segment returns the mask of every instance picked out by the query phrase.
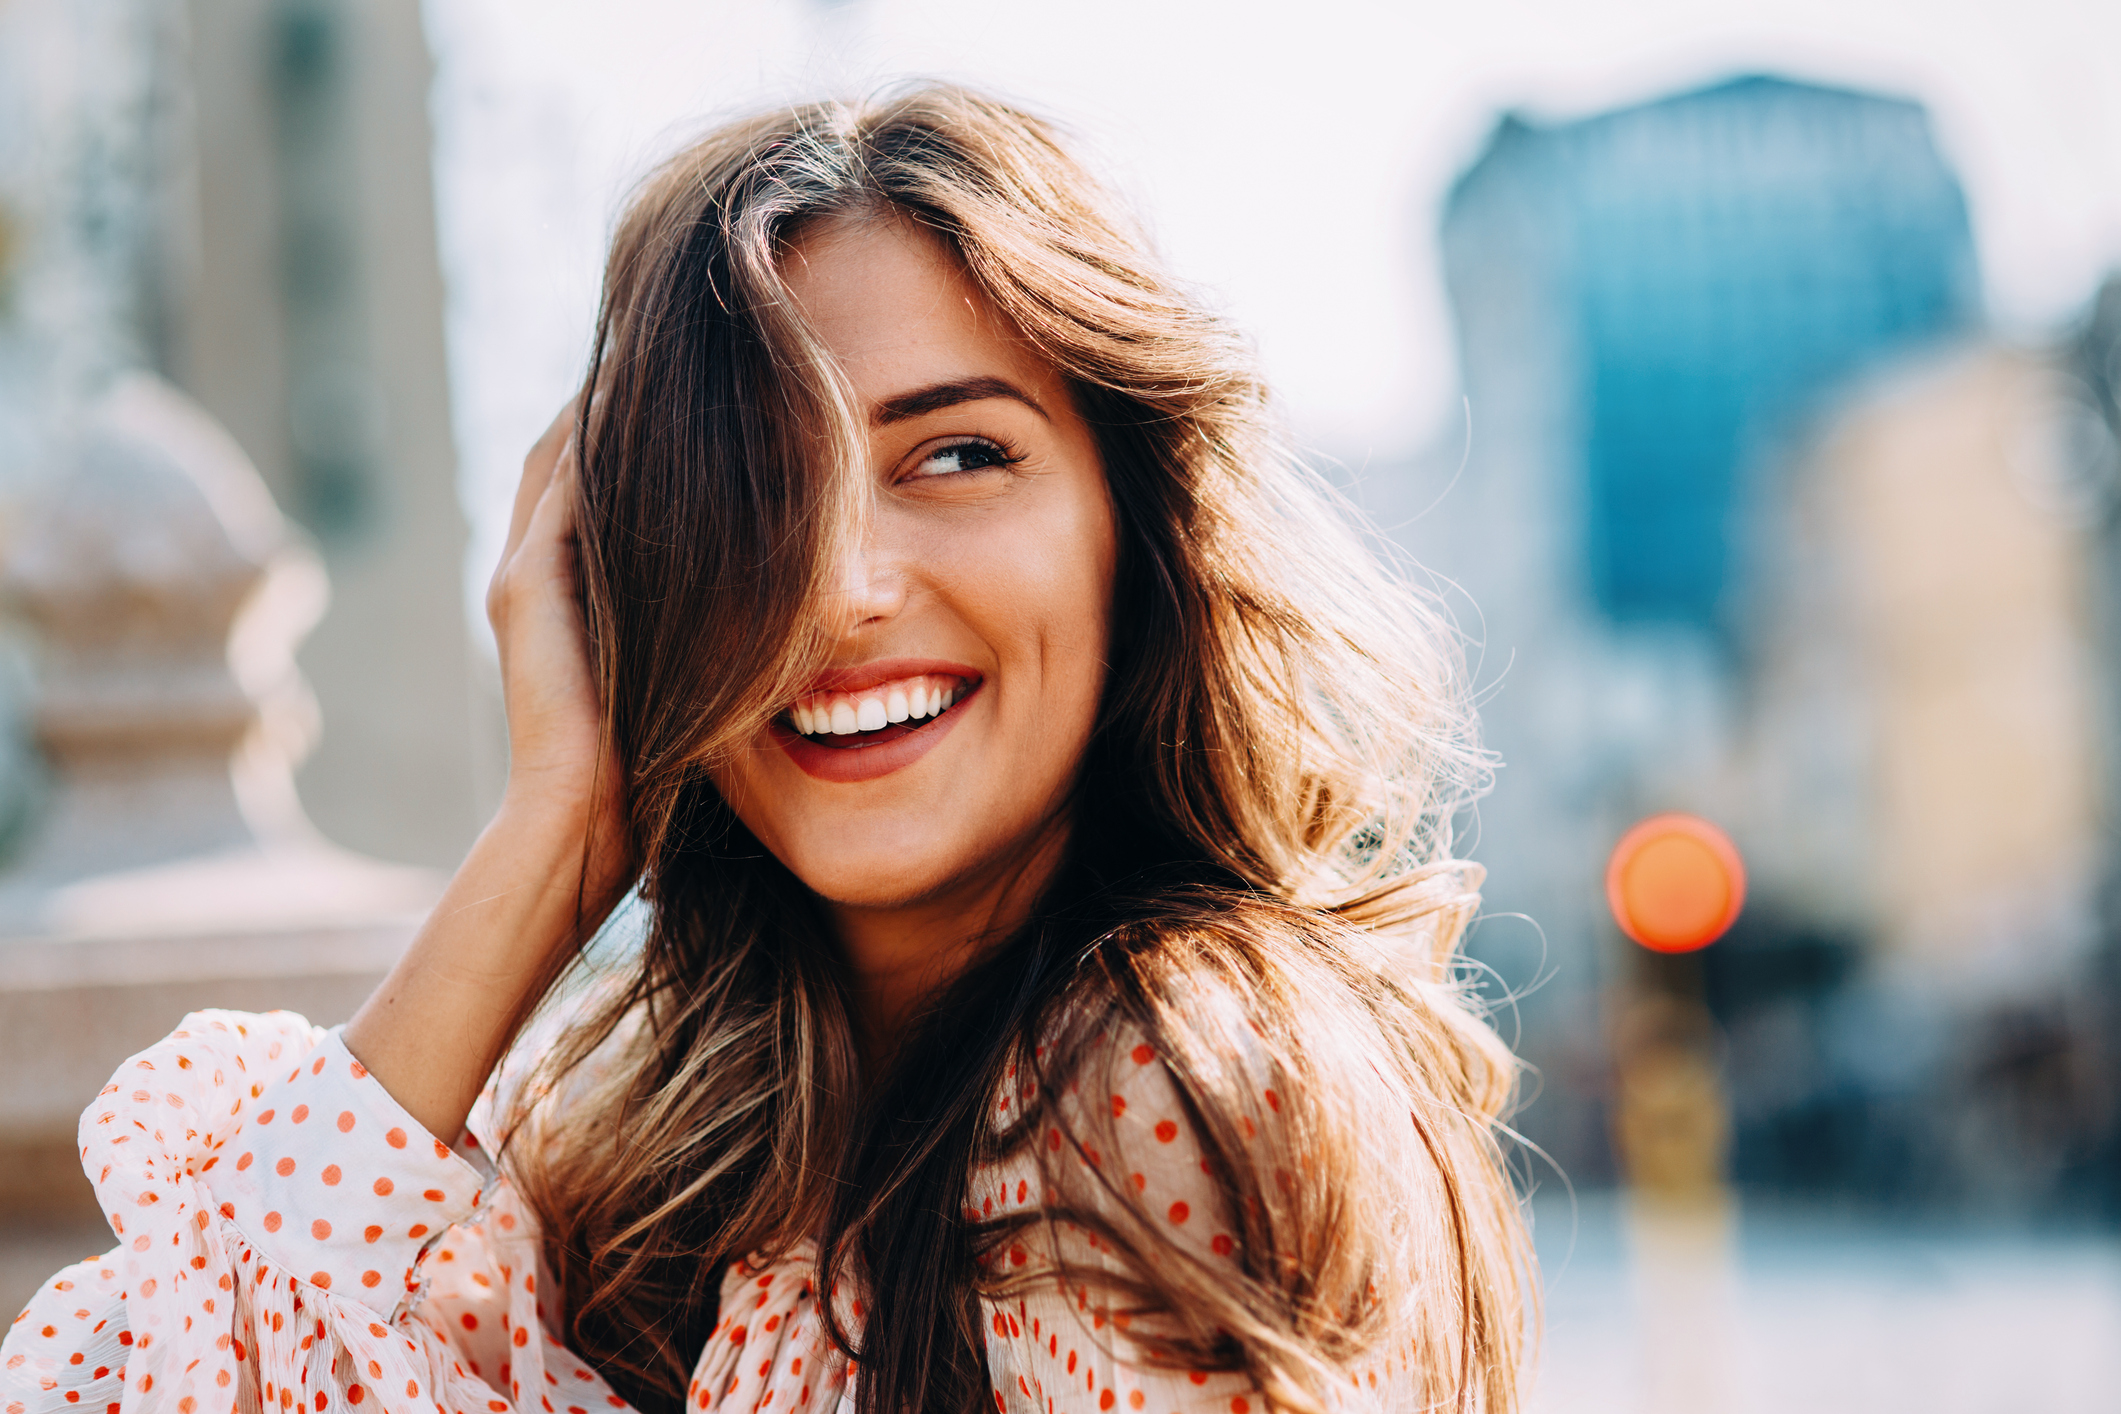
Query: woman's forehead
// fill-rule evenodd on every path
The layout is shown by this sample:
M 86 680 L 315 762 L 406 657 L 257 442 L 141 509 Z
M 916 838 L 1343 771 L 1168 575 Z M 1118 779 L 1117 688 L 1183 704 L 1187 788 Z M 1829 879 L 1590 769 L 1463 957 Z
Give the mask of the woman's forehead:
M 1002 379 L 1037 398 L 1059 385 L 1056 373 L 971 279 L 951 247 L 926 228 L 899 216 L 842 218 L 807 233 L 788 252 L 782 269 L 789 291 L 862 403 L 875 410 L 924 388 L 984 378 Z

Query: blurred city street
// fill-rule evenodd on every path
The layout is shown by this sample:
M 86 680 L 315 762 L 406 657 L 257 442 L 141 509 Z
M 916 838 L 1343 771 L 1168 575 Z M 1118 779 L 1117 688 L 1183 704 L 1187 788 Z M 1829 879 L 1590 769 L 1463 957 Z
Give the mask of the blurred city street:
M 1736 1272 L 1712 1374 L 1715 1392 L 1694 1414 L 2031 1414 L 2108 1414 L 2121 1390 L 2121 1243 L 2109 1232 L 2004 1233 L 1912 1224 L 1891 1226 L 1792 1212 L 1743 1217 Z M 1651 1396 L 1652 1366 L 1679 1355 L 1670 1345 L 1701 1333 L 1646 1328 L 1622 1203 L 1608 1194 L 1583 1198 L 1572 1233 L 1567 1200 L 1543 1197 L 1537 1208 L 1537 1238 L 1547 1285 L 1544 1354 L 1531 1414 L 1642 1414 L 1660 1407 Z

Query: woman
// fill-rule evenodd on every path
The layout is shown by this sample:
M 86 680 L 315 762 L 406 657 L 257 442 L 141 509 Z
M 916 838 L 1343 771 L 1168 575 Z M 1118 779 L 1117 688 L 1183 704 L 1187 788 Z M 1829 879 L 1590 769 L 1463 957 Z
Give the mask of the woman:
M 1424 604 L 1387 577 L 1273 439 L 1264 395 L 1240 344 L 1181 295 L 1046 125 L 976 93 L 937 87 L 864 107 L 803 106 L 719 130 L 669 163 L 642 188 L 615 239 L 586 397 L 531 452 L 489 607 L 500 648 L 513 752 L 506 800 L 403 960 L 342 1034 L 277 1015 L 202 1014 L 124 1069 L 83 1118 L 84 1157 L 121 1245 L 49 1283 L 6 1340 L 6 1414 L 108 1409 L 644 1410 L 1014 1411 L 1514 1407 L 1527 1253 L 1495 1136 L 1514 1066 L 1462 993 L 1452 961 L 1478 874 L 1450 857 L 1450 821 L 1477 773 L 1448 639 Z M 601 970 L 577 964 L 582 943 L 636 881 L 650 920 L 643 950 Z

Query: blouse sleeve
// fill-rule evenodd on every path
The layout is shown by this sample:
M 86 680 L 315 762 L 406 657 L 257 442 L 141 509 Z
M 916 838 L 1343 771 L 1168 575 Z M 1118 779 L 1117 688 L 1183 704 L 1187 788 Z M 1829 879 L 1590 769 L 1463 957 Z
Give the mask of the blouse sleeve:
M 126 1064 L 82 1117 L 81 1155 L 119 1245 L 60 1273 L 40 1290 L 0 1343 L 0 1414 L 161 1414 L 321 1414 L 335 1410 L 374 1414 L 608 1413 L 625 1402 L 548 1334 L 539 1292 L 536 1231 L 526 1210 L 467 1131 L 454 1150 L 422 1129 L 331 1033 L 292 1015 L 203 1012 Z

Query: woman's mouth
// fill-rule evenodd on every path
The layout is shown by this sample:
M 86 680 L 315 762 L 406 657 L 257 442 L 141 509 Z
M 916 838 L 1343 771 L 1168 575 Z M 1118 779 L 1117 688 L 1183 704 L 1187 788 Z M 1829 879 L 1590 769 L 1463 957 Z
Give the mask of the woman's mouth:
M 885 680 L 853 690 L 828 690 L 803 694 L 779 721 L 812 745 L 836 749 L 852 749 L 884 744 L 928 726 L 978 689 L 982 679 L 955 674 L 923 673 Z

